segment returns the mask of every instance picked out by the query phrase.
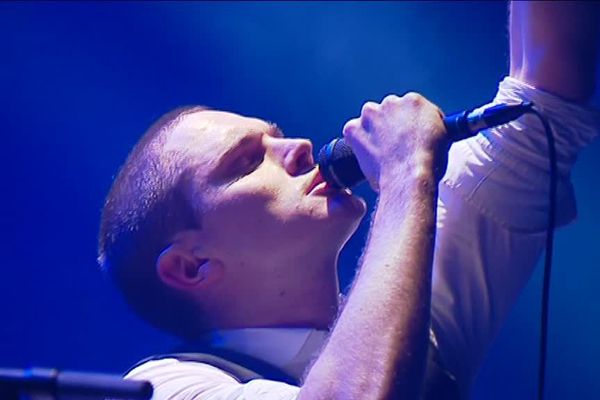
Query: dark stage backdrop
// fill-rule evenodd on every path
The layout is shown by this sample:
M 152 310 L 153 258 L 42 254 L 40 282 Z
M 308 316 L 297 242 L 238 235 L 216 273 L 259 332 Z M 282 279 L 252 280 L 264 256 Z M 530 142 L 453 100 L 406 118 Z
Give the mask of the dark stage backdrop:
M 154 3 L 20 3 L 0 3 L 0 124 L 2 143 L 0 321 L 0 367 L 53 366 L 72 369 L 120 372 L 147 354 L 168 350 L 174 341 L 145 325 L 132 316 L 109 283 L 104 281 L 95 262 L 96 237 L 101 206 L 115 172 L 139 136 L 161 113 L 182 104 L 201 104 L 276 121 L 289 136 L 309 136 L 317 147 L 339 133 L 345 121 L 357 115 L 363 102 L 413 90 L 421 92 L 448 112 L 488 102 L 508 68 L 506 2 L 440 3 Z M 548 371 L 548 399 L 597 398 L 600 321 L 600 272 L 598 162 L 600 146 L 597 142 L 583 153 L 573 173 L 580 215 L 576 223 L 558 232 L 551 304 Z M 539 267 L 491 352 L 474 387 L 474 399 L 532 399 L 535 392 L 541 271 Z M 367 231 L 365 223 L 344 251 L 340 270 L 343 287 L 349 284 Z M 373 204 L 373 197 L 364 187 L 360 192 Z

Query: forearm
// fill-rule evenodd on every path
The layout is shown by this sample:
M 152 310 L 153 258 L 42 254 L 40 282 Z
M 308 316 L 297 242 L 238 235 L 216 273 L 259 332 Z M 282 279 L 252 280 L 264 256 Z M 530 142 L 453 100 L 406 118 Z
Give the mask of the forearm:
M 410 178 L 408 173 L 404 178 L 406 183 L 389 191 L 382 189 L 369 240 L 364 254 L 362 266 L 343 311 L 340 316 L 326 346 L 309 373 L 302 389 L 300 398 L 348 398 L 383 399 L 400 397 L 406 399 L 419 397 L 424 366 L 428 330 L 435 217 L 436 185 L 433 175 Z

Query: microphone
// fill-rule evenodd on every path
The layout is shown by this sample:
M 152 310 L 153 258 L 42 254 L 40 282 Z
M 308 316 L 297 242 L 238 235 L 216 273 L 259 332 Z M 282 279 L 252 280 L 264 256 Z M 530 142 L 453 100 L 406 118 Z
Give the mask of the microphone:
M 498 104 L 487 107 L 472 109 L 453 114 L 444 118 L 444 124 L 451 142 L 459 141 L 475 135 L 481 130 L 504 124 L 516 119 L 532 109 L 534 103 L 528 102 L 510 104 Z M 347 188 L 352 187 L 364 181 L 365 177 L 350 146 L 346 144 L 343 138 L 336 138 L 321 148 L 317 157 L 317 162 L 324 179 L 331 186 L 337 188 Z
M 119 376 L 105 374 L 59 371 L 55 369 L 37 368 L 32 368 L 27 370 L 15 369 L 0 369 L 0 394 L 3 400 L 8 399 L 20 399 L 19 394 L 34 394 L 46 398 L 64 397 L 69 398 L 104 398 L 138 400 L 149 400 L 153 394 L 153 387 L 149 381 L 127 380 Z

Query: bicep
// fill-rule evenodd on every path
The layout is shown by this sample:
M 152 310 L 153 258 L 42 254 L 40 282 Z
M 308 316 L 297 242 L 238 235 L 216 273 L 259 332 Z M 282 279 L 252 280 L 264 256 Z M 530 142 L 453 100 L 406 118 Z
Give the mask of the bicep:
M 600 4 L 593 2 L 512 2 L 510 13 L 510 75 L 539 88 L 567 99 L 575 101 L 584 101 L 590 98 L 594 91 L 598 58 Z

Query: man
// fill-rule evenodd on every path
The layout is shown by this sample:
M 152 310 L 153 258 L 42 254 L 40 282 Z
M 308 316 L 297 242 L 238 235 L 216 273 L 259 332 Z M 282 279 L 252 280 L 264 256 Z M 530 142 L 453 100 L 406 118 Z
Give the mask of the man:
M 217 348 L 248 355 L 275 366 L 299 382 L 300 387 L 262 378 L 242 383 L 212 364 L 174 357 L 151 360 L 135 368 L 127 377 L 152 380 L 158 399 L 201 398 L 348 399 L 416 398 L 421 394 L 429 318 L 432 261 L 431 340 L 441 353 L 443 367 L 456 377 L 464 397 L 484 353 L 531 272 L 543 248 L 548 207 L 546 142 L 540 123 L 528 116 L 451 147 L 447 172 L 439 187 L 435 257 L 433 245 L 438 177 L 444 169 L 447 143 L 439 109 L 419 95 L 387 96 L 381 104 L 365 103 L 359 118 L 349 121 L 343 131 L 372 187 L 379 192 L 378 204 L 357 278 L 343 307 L 339 307 L 336 262 L 338 253 L 365 213 L 364 203 L 350 193 L 326 187 L 314 165 L 309 141 L 284 138 L 276 127 L 258 119 L 196 108 L 171 113 L 152 127 L 129 156 L 106 201 L 100 236 L 100 259 L 134 308 L 149 321 L 178 335 Z M 573 220 L 576 208 L 568 174 L 579 150 L 597 134 L 598 113 L 582 105 L 593 92 L 597 42 L 597 4 L 513 3 L 511 15 L 511 75 L 501 83 L 496 101 L 532 100 L 550 119 L 557 137 L 559 169 L 558 224 Z

